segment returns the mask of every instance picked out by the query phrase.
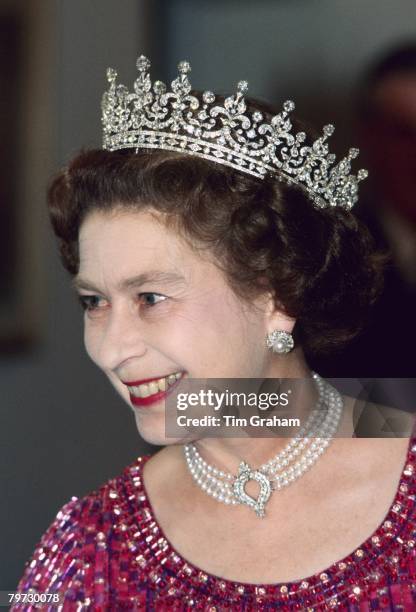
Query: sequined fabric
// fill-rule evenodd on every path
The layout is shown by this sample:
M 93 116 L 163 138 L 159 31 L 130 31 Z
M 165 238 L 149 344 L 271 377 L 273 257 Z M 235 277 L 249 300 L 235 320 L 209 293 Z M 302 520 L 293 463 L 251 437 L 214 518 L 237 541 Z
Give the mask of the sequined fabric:
M 410 440 L 406 461 L 394 500 L 382 524 L 358 549 L 320 573 L 301 581 L 271 585 L 254 585 L 228 581 L 206 573 L 186 561 L 172 548 L 155 519 L 142 482 L 142 469 L 148 457 L 139 458 L 124 470 L 122 474 L 83 499 L 74 498 L 63 507 L 43 537 L 19 584 L 18 590 L 42 593 L 60 592 L 64 599 L 63 612 L 75 610 L 205 610 L 209 611 L 294 610 L 347 610 L 361 612 L 373 610 L 416 610 L 416 436 Z M 13 610 L 57 610 L 57 607 L 22 604 L 13 606 Z

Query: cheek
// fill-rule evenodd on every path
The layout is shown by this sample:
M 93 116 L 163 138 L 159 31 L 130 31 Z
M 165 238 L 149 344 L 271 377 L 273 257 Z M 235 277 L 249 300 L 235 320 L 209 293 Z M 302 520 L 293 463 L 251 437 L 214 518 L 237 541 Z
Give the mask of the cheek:
M 263 341 L 265 333 L 261 316 L 246 312 L 239 303 L 229 296 L 224 300 L 224 292 L 217 299 L 213 297 L 202 304 L 193 313 L 192 320 L 188 321 L 188 333 L 184 334 L 188 340 L 187 345 L 187 350 L 194 355 L 196 360 L 212 366 L 219 361 L 223 363 L 246 361 L 248 356 L 263 356 Z
M 88 355 L 95 364 L 100 367 L 99 359 L 98 357 L 99 353 L 98 349 L 99 341 L 99 336 L 96 329 L 94 329 L 89 325 L 85 321 L 84 326 L 84 344 L 86 351 Z
M 125 400 L 130 407 L 131 407 L 128 390 L 113 373 L 110 373 L 106 371 L 104 373 L 108 379 L 110 383 L 114 388 L 119 395 Z

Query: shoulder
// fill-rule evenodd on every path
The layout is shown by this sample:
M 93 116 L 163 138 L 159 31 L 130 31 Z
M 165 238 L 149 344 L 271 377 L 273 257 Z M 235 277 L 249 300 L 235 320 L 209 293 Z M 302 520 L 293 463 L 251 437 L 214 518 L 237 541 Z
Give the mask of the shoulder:
M 139 484 L 142 466 L 149 457 L 144 455 L 125 468 L 119 476 L 108 481 L 98 489 L 79 499 L 74 497 L 61 508 L 36 547 L 31 559 L 26 564 L 23 576 L 20 581 L 17 590 L 24 592 L 32 591 L 42 593 L 61 593 L 67 600 L 79 602 L 78 595 L 81 588 L 85 598 L 100 589 L 100 581 L 106 573 L 108 565 L 108 543 L 110 539 L 115 542 L 121 539 L 124 530 L 132 519 L 133 513 L 131 497 L 136 484 Z M 135 509 L 140 511 L 141 495 L 135 495 Z M 105 597 L 104 581 L 102 597 Z

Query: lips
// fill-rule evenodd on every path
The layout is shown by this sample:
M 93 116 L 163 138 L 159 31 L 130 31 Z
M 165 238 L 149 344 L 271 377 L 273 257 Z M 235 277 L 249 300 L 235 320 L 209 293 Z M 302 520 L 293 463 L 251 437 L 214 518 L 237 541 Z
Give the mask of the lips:
M 165 378 L 171 375 L 168 375 L 164 377 L 156 377 L 144 379 L 140 379 L 140 380 L 128 382 L 129 381 L 122 381 L 126 386 L 130 386 L 131 387 L 136 386 L 158 380 L 161 378 Z
M 136 406 L 148 406 L 164 399 L 180 381 L 185 374 L 185 372 L 181 371 L 162 377 L 156 377 L 127 382 L 123 381 L 128 388 L 132 404 Z

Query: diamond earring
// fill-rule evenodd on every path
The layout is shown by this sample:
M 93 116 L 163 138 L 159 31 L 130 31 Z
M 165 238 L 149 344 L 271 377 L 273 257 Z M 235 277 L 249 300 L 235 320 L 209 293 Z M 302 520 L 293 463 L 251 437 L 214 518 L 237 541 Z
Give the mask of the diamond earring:
M 294 342 L 292 334 L 288 332 L 281 330 L 275 330 L 267 335 L 266 342 L 266 346 L 274 352 L 276 353 L 283 354 L 289 353 L 294 347 Z

